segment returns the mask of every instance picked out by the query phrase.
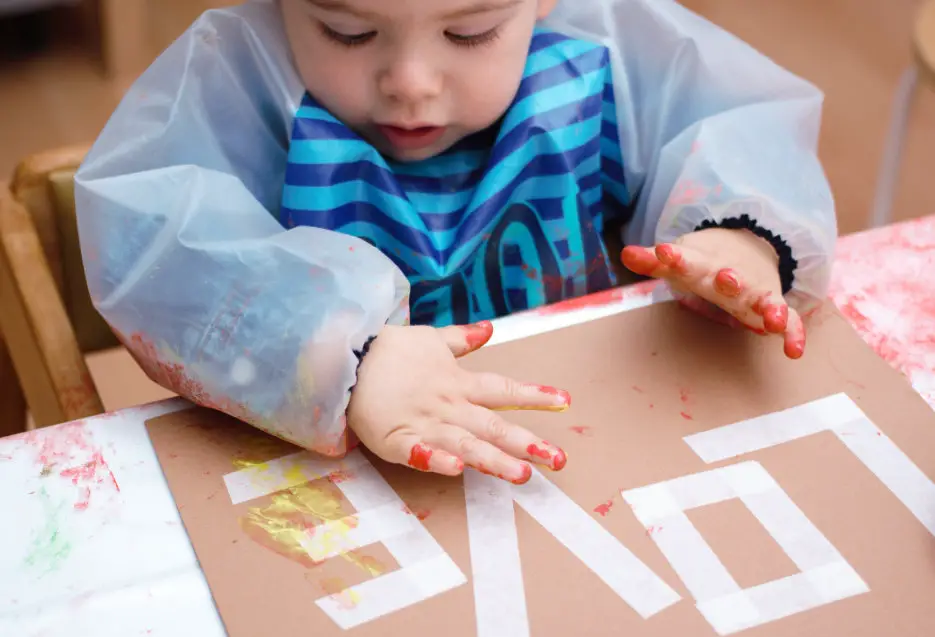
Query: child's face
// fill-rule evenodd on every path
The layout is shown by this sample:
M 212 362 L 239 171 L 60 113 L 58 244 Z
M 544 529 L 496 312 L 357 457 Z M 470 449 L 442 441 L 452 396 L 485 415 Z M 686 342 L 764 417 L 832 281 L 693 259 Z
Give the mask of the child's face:
M 552 10 L 558 0 L 280 0 L 287 32 L 297 67 L 309 92 L 322 105 L 384 153 L 401 161 L 421 160 L 443 152 L 464 137 L 493 125 L 508 110 L 521 81 L 535 24 Z

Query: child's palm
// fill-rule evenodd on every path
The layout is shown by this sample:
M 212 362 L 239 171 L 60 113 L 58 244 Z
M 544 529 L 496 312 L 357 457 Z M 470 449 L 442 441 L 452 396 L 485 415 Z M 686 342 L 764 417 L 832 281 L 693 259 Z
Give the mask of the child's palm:
M 652 249 L 631 246 L 624 249 L 621 256 L 624 265 L 638 274 L 666 279 L 682 304 L 708 317 L 736 327 L 744 326 L 758 332 L 783 335 L 785 354 L 792 359 L 802 357 L 805 344 L 805 332 L 802 320 L 796 311 L 788 307 L 783 298 L 777 258 L 773 249 L 767 242 L 746 231 L 718 229 L 709 229 L 685 235 L 674 244 L 661 244 Z

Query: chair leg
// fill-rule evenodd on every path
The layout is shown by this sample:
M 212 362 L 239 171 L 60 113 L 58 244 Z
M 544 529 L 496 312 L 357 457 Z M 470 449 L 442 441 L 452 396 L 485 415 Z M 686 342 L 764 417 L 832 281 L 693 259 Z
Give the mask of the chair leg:
M 898 182 L 906 131 L 918 83 L 918 68 L 914 65 L 903 74 L 897 93 L 888 136 L 885 145 L 882 162 L 878 178 L 876 194 L 869 228 L 875 228 L 888 224 L 891 220 L 892 207 Z
M 11 435 L 25 431 L 27 424 L 27 404 L 8 349 L 0 337 L 0 437 Z

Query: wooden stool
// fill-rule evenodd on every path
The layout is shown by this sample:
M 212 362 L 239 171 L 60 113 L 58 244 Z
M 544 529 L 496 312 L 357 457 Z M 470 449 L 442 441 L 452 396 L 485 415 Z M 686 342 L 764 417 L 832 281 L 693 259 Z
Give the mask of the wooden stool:
M 935 0 L 930 0 L 921 7 L 916 19 L 912 42 L 913 64 L 903 75 L 897 93 L 891 122 L 889 135 L 884 151 L 870 223 L 870 228 L 886 225 L 891 221 L 892 206 L 895 195 L 907 126 L 920 81 L 935 88 Z

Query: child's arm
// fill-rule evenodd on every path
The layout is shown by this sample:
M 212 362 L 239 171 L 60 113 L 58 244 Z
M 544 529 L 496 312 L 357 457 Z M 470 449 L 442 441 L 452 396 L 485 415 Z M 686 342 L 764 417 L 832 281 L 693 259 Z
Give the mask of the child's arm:
M 271 212 L 279 209 L 289 131 L 303 88 L 293 75 L 274 6 L 250 5 L 205 15 L 155 62 L 127 94 L 77 174 L 76 187 L 81 239 L 90 291 L 98 309 L 155 381 L 202 405 L 214 407 L 306 447 L 331 455 L 344 451 L 344 412 L 356 377 L 357 351 L 386 324 L 406 321 L 408 286 L 402 274 L 382 253 L 356 238 L 313 228 L 284 229 Z
M 553 18 L 560 30 L 600 42 L 611 49 L 614 87 L 627 191 L 635 198 L 635 213 L 626 230 L 626 244 L 648 246 L 680 241 L 685 261 L 709 252 L 724 259 L 710 259 L 690 273 L 713 289 L 718 271 L 736 264 L 771 265 L 772 281 L 762 282 L 752 273 L 738 272 L 745 285 L 772 288 L 800 313 L 814 307 L 826 294 L 837 231 L 832 196 L 816 153 L 822 98 L 818 89 L 786 72 L 736 38 L 670 0 L 577 0 L 561 3 Z M 775 254 L 765 241 L 750 242 L 745 232 L 695 232 L 710 226 L 745 229 L 772 240 Z M 649 252 L 657 273 L 665 276 L 676 272 Z M 733 312 L 729 297 L 708 298 Z
M 80 233 L 89 287 L 96 306 L 154 381 L 199 404 L 216 408 L 299 445 L 326 454 L 339 455 L 349 447 L 346 421 L 373 453 L 389 461 L 454 475 L 470 465 L 520 483 L 531 476 L 529 461 L 560 470 L 565 454 L 523 428 L 508 423 L 494 411 L 505 407 L 558 410 L 569 405 L 563 392 L 460 369 L 455 359 L 483 345 L 491 335 L 491 325 L 445 328 L 405 327 L 409 285 L 397 267 L 379 251 L 355 237 L 305 226 L 286 230 L 271 213 L 279 208 L 290 128 L 304 90 L 293 73 L 275 4 L 250 3 L 206 14 L 149 69 L 126 96 L 75 177 Z

